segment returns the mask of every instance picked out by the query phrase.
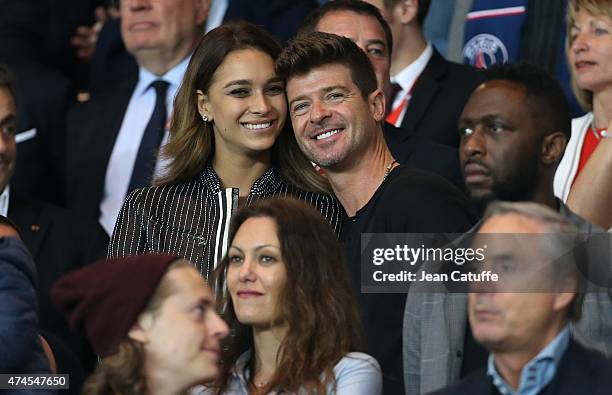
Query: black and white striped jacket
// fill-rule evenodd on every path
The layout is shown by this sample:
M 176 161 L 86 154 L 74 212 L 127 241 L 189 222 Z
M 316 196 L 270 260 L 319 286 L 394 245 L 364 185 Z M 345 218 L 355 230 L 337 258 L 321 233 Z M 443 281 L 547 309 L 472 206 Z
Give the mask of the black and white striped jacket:
M 237 209 L 239 192 L 237 188 L 223 188 L 217 175 L 209 163 L 198 177 L 189 182 L 156 187 L 148 187 L 135 190 L 126 198 L 116 223 L 109 247 L 108 256 L 113 257 L 138 254 L 148 252 L 165 252 L 175 254 L 192 262 L 206 279 L 217 264 L 223 257 L 228 247 L 229 227 L 230 218 Z M 281 197 L 288 196 L 300 199 L 317 208 L 328 221 L 334 230 L 338 233 L 345 213 L 339 203 L 333 196 L 304 191 L 289 184 L 276 169 L 270 167 L 253 185 L 246 201 L 247 206 L 257 200 L 268 197 Z

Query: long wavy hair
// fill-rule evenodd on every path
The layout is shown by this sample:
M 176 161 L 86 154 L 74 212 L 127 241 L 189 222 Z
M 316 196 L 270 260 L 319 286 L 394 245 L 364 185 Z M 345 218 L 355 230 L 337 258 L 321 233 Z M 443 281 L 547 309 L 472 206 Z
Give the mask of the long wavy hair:
M 283 368 L 276 371 L 266 388 L 261 389 L 262 394 L 275 389 L 293 393 L 302 388 L 311 393 L 325 394 L 328 385 L 335 385 L 333 369 L 337 362 L 349 352 L 359 350 L 361 343 L 361 324 L 342 248 L 329 225 L 317 211 L 294 199 L 269 199 L 240 210 L 233 219 L 230 228 L 230 241 L 234 238 L 239 228 L 247 219 L 255 217 L 267 217 L 275 220 L 277 237 L 280 241 L 282 260 L 286 267 L 287 279 L 279 297 L 280 305 L 276 307 L 281 321 L 288 326 L 286 337 L 282 341 L 277 356 L 277 366 Z M 217 267 L 212 277 L 223 318 L 230 327 L 230 336 L 225 339 L 220 364 L 220 374 L 213 386 L 217 394 L 223 393 L 236 361 L 240 355 L 254 347 L 251 327 L 241 324 L 238 320 L 225 282 L 229 260 L 227 255 Z M 254 357 L 252 352 L 251 370 L 254 365 Z
M 115 352 L 101 360 L 93 374 L 86 380 L 82 391 L 83 395 L 109 395 L 113 394 L 130 395 L 145 395 L 149 393 L 144 367 L 145 363 L 145 350 L 141 343 L 127 337 L 117 347 Z M 165 299 L 175 292 L 172 281 L 165 274 L 146 307 L 141 314 L 148 313 L 156 313 Z M 167 273 L 178 268 L 191 266 L 186 260 L 177 260 L 168 266 Z
M 570 0 L 567 9 L 567 26 L 565 47 L 566 51 L 566 56 L 569 62 L 569 54 L 573 43 L 571 37 L 571 30 L 578 12 L 583 11 L 595 16 L 604 16 L 612 20 L 612 0 Z M 577 84 L 572 65 L 569 63 L 569 69 L 571 73 L 571 88 L 578 102 L 585 111 L 592 111 L 593 92 L 582 88 Z
M 169 162 L 162 176 L 155 181 L 154 185 L 164 185 L 190 181 L 198 175 L 214 154 L 214 136 L 212 122 L 202 122 L 197 105 L 197 90 L 208 93 L 215 72 L 230 52 L 250 48 L 265 52 L 275 61 L 282 49 L 277 41 L 266 31 L 248 22 L 239 21 L 226 24 L 214 29 L 202 37 L 192 56 L 175 99 L 168 143 L 162 148 L 160 155 Z M 279 169 L 287 181 L 305 190 L 330 194 L 331 189 L 326 179 L 318 174 L 299 148 L 291 127 L 291 123 L 287 120 L 279 137 L 272 148 L 272 165 Z

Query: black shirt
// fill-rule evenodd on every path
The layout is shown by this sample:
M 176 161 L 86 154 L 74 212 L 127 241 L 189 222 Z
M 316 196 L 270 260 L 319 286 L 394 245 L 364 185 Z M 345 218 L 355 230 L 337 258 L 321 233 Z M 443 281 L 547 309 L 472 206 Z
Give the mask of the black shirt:
M 341 229 L 340 239 L 344 247 L 353 286 L 357 296 L 364 328 L 367 351 L 378 360 L 382 368 L 384 394 L 404 394 L 402 359 L 402 327 L 406 294 L 361 294 L 360 263 L 361 233 L 461 233 L 467 231 L 476 219 L 469 210 L 466 198 L 463 193 L 440 176 L 399 166 L 392 171 L 377 190 L 369 202 L 352 217 L 345 219 Z

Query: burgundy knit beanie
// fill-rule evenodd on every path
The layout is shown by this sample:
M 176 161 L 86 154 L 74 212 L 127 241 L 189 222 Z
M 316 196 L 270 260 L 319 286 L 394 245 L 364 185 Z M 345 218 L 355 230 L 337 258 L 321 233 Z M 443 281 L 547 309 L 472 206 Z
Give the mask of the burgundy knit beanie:
M 68 274 L 57 281 L 52 288 L 51 297 L 54 304 L 63 312 L 73 329 L 86 335 L 99 357 L 111 355 L 122 340 L 126 339 L 129 331 L 147 305 L 170 264 L 182 258 L 165 254 L 142 254 L 99 261 Z

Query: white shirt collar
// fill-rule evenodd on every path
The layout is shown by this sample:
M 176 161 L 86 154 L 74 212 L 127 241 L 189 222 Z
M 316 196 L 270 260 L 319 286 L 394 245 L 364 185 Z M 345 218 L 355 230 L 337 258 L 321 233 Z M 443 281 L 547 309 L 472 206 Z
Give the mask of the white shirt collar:
M 403 91 L 409 92 L 416 81 L 427 65 L 433 54 L 433 48 L 429 41 L 424 51 L 420 54 L 418 58 L 397 74 L 391 78 L 391 82 L 397 83 L 401 86 Z
M 170 84 L 169 92 L 174 91 L 179 87 L 191 57 L 191 55 L 184 59 L 178 64 L 171 69 L 162 76 L 158 76 L 154 74 L 142 67 L 139 68 L 139 78 L 138 83 L 134 91 L 134 95 L 142 95 L 149 87 L 152 82 L 159 79 L 166 81 Z
M 8 216 L 9 198 L 9 185 L 6 185 L 6 186 L 0 195 L 0 214 L 6 217 Z

